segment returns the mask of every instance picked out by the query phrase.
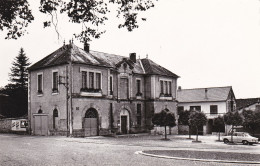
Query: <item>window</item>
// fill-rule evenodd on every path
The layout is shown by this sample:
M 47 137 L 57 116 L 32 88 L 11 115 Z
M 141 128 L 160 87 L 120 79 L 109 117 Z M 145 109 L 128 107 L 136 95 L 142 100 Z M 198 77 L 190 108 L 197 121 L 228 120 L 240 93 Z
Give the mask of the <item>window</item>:
M 171 95 L 172 93 L 172 85 L 170 81 L 169 82 L 169 90 L 168 94 Z
M 38 74 L 37 77 L 37 87 L 38 93 L 44 93 L 42 92 L 43 88 L 43 85 L 42 80 L 43 82 L 42 75 L 43 74 Z
M 160 80 L 160 96 L 169 97 L 173 96 L 172 95 L 172 83 L 173 82 L 169 81 Z
M 128 99 L 129 95 L 129 87 L 128 78 L 120 78 L 120 99 Z
M 56 93 L 54 92 L 58 92 L 58 72 L 53 72 L 53 76 L 52 79 L 53 77 L 53 81 L 52 92 Z
M 114 77 L 110 76 L 110 86 L 109 84 L 110 90 L 110 95 L 113 95 L 113 78 Z
M 210 114 L 218 114 L 218 109 L 217 105 L 210 105 Z
M 190 106 L 190 110 L 193 111 L 199 111 L 200 113 L 201 109 L 201 106 Z
M 136 82 L 137 89 L 137 93 L 136 96 L 142 96 L 141 89 L 141 80 L 137 79 Z
M 137 116 L 136 114 L 137 120 L 137 125 L 140 126 L 141 126 L 141 104 L 137 104 Z
M 96 88 L 94 89 L 101 89 L 101 73 L 96 73 Z
M 168 94 L 168 82 L 166 81 L 164 81 L 165 85 L 165 93 L 163 94 Z
M 184 111 L 184 106 L 178 106 L 177 111 L 178 111 L 178 115 L 181 111 Z
M 89 87 L 90 89 L 94 89 L 94 73 L 93 72 L 89 72 Z
M 82 71 L 82 87 L 83 89 L 87 89 L 87 72 L 86 71 Z
M 163 88 L 164 90 L 163 85 L 163 81 L 160 81 L 161 94 L 164 94 Z

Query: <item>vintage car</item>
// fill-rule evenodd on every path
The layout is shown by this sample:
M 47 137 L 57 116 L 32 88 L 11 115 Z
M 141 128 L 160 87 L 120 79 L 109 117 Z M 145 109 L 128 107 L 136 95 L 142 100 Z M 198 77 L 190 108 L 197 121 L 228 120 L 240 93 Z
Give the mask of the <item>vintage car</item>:
M 243 143 L 244 145 L 251 144 L 249 145 L 256 144 L 258 143 L 258 138 L 254 137 L 253 138 L 250 134 L 249 136 L 249 133 L 243 132 L 234 132 L 233 135 L 233 142 L 236 143 Z M 229 143 L 231 140 L 231 133 L 229 133 L 228 136 L 223 136 L 222 138 L 224 143 Z

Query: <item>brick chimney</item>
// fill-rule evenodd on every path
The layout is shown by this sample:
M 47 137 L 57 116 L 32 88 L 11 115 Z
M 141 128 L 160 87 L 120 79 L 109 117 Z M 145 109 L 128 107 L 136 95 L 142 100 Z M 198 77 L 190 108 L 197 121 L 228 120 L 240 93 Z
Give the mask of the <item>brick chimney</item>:
M 136 53 L 130 53 L 130 60 L 132 60 L 135 64 L 136 62 Z
M 89 52 L 89 47 L 90 47 L 88 43 L 86 41 L 84 44 L 84 50 L 87 52 Z
M 207 92 L 208 94 L 208 89 L 206 87 L 205 89 L 205 99 L 208 99 L 208 95 Z

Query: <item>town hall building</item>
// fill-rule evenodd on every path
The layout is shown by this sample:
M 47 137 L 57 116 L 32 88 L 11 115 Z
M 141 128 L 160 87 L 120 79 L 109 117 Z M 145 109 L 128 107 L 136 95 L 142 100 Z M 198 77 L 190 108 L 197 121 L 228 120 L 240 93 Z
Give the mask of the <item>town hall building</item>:
M 31 66 L 29 69 L 29 102 L 28 111 L 29 129 L 33 135 L 60 135 L 85 136 L 90 136 L 114 134 L 122 134 L 148 132 L 152 126 L 152 117 L 154 113 L 164 110 L 172 112 L 177 116 L 177 112 L 176 89 L 178 76 L 147 58 L 141 59 L 137 59 L 135 53 L 131 53 L 129 57 L 122 56 L 94 51 L 89 50 L 89 45 L 85 44 L 83 50 L 72 43 L 65 45 Z M 177 129 L 173 129 L 172 133 L 177 133 Z

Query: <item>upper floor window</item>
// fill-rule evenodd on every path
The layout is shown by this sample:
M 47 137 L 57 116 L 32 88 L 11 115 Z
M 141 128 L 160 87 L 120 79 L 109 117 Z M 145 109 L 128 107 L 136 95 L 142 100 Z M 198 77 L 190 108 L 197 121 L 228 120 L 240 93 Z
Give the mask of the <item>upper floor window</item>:
M 218 114 L 218 106 L 216 105 L 210 105 L 210 114 Z
M 110 76 L 109 84 L 109 88 L 110 92 L 109 91 L 110 95 L 113 95 L 113 78 L 114 77 Z
M 168 97 L 172 96 L 172 83 L 173 82 L 169 81 L 160 80 L 160 96 L 163 96 Z
M 53 80 L 52 92 L 54 93 L 58 92 L 58 72 L 56 71 L 52 73 L 52 82 Z
M 94 72 L 89 72 L 89 87 L 90 89 L 94 89 Z
M 82 71 L 82 88 L 85 89 L 87 88 L 87 72 L 86 71 Z
M 199 111 L 200 113 L 201 109 L 201 106 L 190 106 L 190 110 L 193 111 Z
M 178 111 L 178 115 L 181 111 L 184 111 L 184 106 L 178 106 L 177 111 Z
M 163 89 L 164 85 L 163 87 L 163 81 L 161 79 L 160 84 L 160 93 L 163 94 L 164 94 L 164 87 Z
M 82 86 L 81 91 L 88 92 L 100 92 L 102 83 L 101 73 L 100 72 L 96 72 L 92 71 L 89 72 L 85 70 L 81 70 L 82 76 Z
M 101 73 L 96 73 L 96 88 L 94 89 L 101 89 Z
M 136 96 L 142 96 L 141 89 L 141 81 L 142 80 L 138 79 L 136 81 L 137 92 Z
M 39 94 L 43 93 L 43 75 L 41 74 L 37 74 L 37 89 L 38 93 L 41 93 Z

